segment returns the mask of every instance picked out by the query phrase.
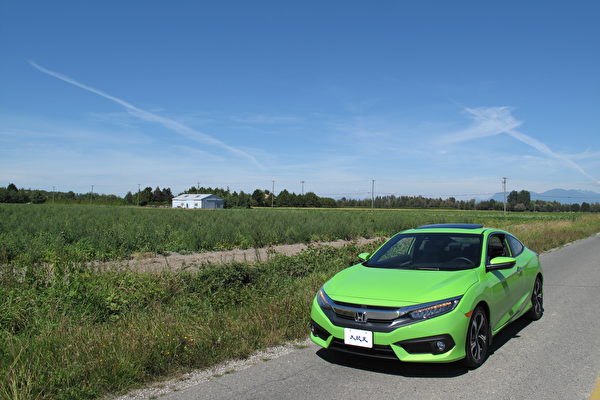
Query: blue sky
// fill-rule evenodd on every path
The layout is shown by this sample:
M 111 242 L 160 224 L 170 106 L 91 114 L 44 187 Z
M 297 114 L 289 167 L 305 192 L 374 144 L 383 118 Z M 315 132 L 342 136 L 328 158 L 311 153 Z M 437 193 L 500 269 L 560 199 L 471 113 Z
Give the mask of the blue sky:
M 298 192 L 304 179 L 305 189 L 323 195 L 366 197 L 374 178 L 377 193 L 483 196 L 501 190 L 500 177 L 509 176 L 508 188 L 541 191 L 557 187 L 600 191 L 600 26 L 597 22 L 600 6 L 595 2 L 529 2 L 433 1 L 231 2 L 3 1 L 0 10 L 0 186 L 14 181 L 19 187 L 85 191 L 123 194 L 142 186 L 170 186 L 175 193 L 197 183 L 241 190 L 272 187 Z

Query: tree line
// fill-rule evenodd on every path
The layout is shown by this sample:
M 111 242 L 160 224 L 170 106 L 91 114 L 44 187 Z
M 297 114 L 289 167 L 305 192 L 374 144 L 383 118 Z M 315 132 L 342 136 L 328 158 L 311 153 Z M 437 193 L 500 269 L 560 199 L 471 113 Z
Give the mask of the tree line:
M 504 209 L 504 203 L 493 199 L 478 201 L 474 199 L 466 200 L 458 200 L 454 197 L 450 197 L 445 199 L 439 198 L 431 198 L 420 196 L 402 196 L 388 195 L 386 196 L 378 196 L 374 198 L 373 204 L 375 208 L 439 208 L 469 210 L 493 210 L 500 211 Z M 508 194 L 506 207 L 507 211 L 519 212 L 528 211 L 559 212 L 600 212 L 600 203 L 584 203 L 565 204 L 555 201 L 531 200 L 530 192 L 525 190 L 520 191 L 512 191 Z M 339 207 L 371 207 L 372 199 L 348 199 L 344 197 L 336 201 Z
M 0 203 L 28 203 L 39 204 L 49 202 L 65 204 L 84 204 L 88 203 L 109 205 L 170 206 L 173 195 L 171 188 L 149 187 L 134 193 L 130 191 L 123 197 L 112 194 L 84 193 L 21 189 L 12 183 L 5 187 L 0 187 Z M 228 188 L 192 187 L 179 194 L 215 194 L 223 199 L 225 208 L 275 207 L 303 207 L 326 208 L 344 207 L 371 208 L 372 199 L 352 199 L 344 197 L 338 200 L 319 196 L 313 192 L 298 194 L 283 189 L 278 195 L 267 190 L 257 189 L 251 193 L 232 191 Z M 474 199 L 466 200 L 458 200 L 454 197 L 444 198 L 431 198 L 420 196 L 402 196 L 388 195 L 375 197 L 372 204 L 376 208 L 437 208 L 471 210 L 495 210 L 500 211 L 504 209 L 504 202 L 492 199 L 478 202 Z M 600 203 L 563 204 L 555 201 L 531 200 L 530 191 L 513 191 L 508 194 L 506 207 L 508 211 L 518 212 L 529 211 L 558 212 L 600 212 Z
M 223 199 L 225 208 L 269 207 L 272 205 L 276 207 L 326 207 L 330 208 L 338 206 L 335 199 L 317 196 L 314 192 L 309 192 L 302 194 L 291 193 L 284 189 L 279 194 L 275 195 L 268 190 L 256 189 L 251 193 L 232 191 L 229 189 L 206 187 L 201 187 L 197 188 L 193 186 L 184 192 L 192 194 L 198 193 L 203 194 L 208 193 L 217 195 Z

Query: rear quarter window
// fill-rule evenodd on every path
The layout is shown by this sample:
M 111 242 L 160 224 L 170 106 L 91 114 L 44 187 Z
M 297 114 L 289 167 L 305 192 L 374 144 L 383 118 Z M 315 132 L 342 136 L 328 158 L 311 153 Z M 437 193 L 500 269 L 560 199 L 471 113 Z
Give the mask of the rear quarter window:
M 524 246 L 521 242 L 512 236 L 508 235 L 507 236 L 507 237 L 511 250 L 513 257 L 520 255 L 523 252 Z

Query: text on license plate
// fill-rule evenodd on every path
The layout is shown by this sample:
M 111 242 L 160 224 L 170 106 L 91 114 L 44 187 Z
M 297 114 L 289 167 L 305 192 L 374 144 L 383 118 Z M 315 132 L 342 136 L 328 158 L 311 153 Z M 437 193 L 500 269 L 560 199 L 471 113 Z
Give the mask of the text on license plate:
M 370 331 L 366 331 L 347 328 L 344 328 L 344 342 L 346 345 L 361 346 L 359 347 L 373 348 L 373 338 L 372 340 L 373 333 Z

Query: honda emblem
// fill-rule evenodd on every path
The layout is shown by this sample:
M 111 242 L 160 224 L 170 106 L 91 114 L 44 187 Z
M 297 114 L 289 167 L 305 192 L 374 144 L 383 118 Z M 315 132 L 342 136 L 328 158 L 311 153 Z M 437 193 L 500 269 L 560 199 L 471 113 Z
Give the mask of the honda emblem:
M 355 314 L 355 318 L 354 318 L 356 322 L 365 323 L 367 322 L 367 312 L 365 311 L 357 311 Z

